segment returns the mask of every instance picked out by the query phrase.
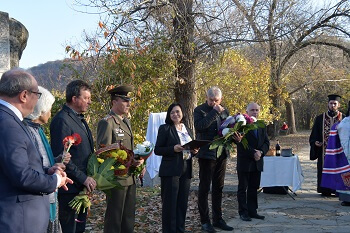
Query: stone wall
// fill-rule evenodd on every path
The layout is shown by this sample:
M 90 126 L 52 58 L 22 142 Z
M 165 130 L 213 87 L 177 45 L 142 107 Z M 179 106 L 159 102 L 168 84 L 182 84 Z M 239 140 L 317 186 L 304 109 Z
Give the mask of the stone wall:
M 0 76 L 1 78 L 1 74 L 10 69 L 10 43 L 9 39 L 10 35 L 9 30 L 9 16 L 8 14 L 4 12 L 0 12 L 0 61 Z
M 23 51 L 26 47 L 29 34 L 27 30 L 23 24 L 16 20 L 12 18 L 10 18 L 8 13 L 0 11 L 0 78 L 2 73 L 14 67 L 18 67 Z

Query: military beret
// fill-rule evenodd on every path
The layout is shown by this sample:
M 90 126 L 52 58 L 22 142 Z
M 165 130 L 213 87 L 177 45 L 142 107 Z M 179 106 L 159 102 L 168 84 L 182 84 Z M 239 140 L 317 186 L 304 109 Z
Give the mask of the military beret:
M 328 101 L 334 100 L 339 102 L 341 98 L 342 97 L 336 94 L 330 94 L 332 95 L 328 95 Z
M 130 85 L 122 85 L 117 87 L 116 87 L 109 90 L 108 93 L 112 95 L 111 96 L 119 97 L 125 100 L 126 100 L 130 101 L 132 98 L 128 96 L 128 93 L 133 91 L 134 89 L 134 87 Z

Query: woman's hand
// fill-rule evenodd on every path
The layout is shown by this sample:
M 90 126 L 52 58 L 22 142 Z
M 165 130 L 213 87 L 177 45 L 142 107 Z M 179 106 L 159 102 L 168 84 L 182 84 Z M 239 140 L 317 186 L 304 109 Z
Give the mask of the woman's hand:
M 71 159 L 71 154 L 68 152 L 63 152 L 63 159 L 62 163 L 66 165 L 67 164 L 68 164 Z
M 195 148 L 191 150 L 192 155 L 193 154 L 197 154 L 200 148 Z
M 176 152 L 180 152 L 184 150 L 184 148 L 179 144 L 178 144 L 174 146 L 174 151 Z

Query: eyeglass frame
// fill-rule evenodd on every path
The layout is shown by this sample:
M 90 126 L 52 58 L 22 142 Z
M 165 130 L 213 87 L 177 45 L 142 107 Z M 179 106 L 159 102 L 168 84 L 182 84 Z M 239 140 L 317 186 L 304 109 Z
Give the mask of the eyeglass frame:
M 36 92 L 31 90 L 27 90 L 28 92 L 36 94 L 38 97 L 39 100 L 42 95 L 42 93 L 40 92 Z

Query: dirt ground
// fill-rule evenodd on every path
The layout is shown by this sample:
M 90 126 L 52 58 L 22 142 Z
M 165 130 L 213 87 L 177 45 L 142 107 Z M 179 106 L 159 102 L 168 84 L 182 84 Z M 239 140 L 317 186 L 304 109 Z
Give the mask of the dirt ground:
M 156 233 L 161 232 L 161 206 L 160 187 L 158 186 L 152 188 L 146 187 L 137 187 L 137 205 L 135 227 L 135 233 Z M 89 215 L 86 230 L 86 232 L 95 233 L 103 232 L 103 223 L 105 207 L 105 195 L 100 192 L 94 192 L 92 199 L 92 206 Z M 197 200 L 196 189 L 190 192 L 186 222 L 186 232 L 200 232 L 200 222 L 197 204 Z M 310 131 L 301 131 L 296 134 L 278 137 L 282 148 L 293 148 L 293 151 L 296 151 L 308 142 Z M 222 206 L 224 219 L 229 219 L 234 218 L 237 214 L 237 202 L 236 193 L 230 191 L 224 193 Z M 236 172 L 236 158 L 234 153 L 231 158 L 228 159 L 227 165 L 226 176 L 231 178 Z M 195 176 L 191 185 L 195 187 L 198 183 L 198 163 L 195 159 L 193 168 Z M 271 148 L 275 148 L 276 140 L 270 140 Z M 209 199 L 209 205 L 211 202 Z

